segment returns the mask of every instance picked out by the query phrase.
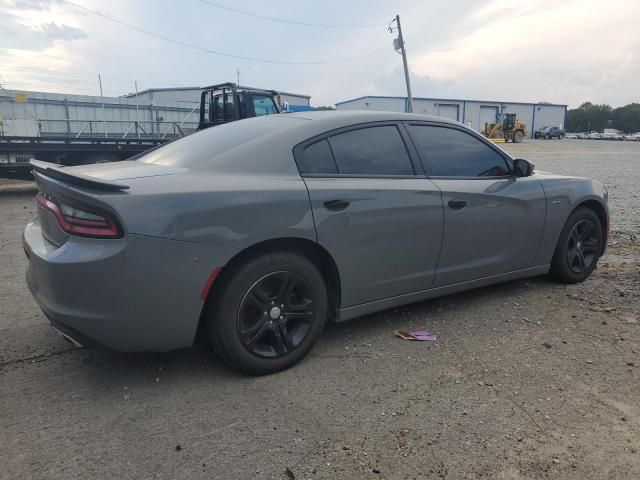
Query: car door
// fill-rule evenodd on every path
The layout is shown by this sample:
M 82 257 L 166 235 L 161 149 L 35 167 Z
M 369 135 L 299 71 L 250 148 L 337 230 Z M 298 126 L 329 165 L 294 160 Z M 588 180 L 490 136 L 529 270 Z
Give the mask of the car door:
M 442 249 L 436 271 L 434 286 L 443 286 L 502 274 L 532 267 L 544 228 L 546 212 L 545 194 L 539 181 L 533 176 L 519 178 L 513 175 L 513 167 L 510 159 L 502 151 L 480 136 L 461 126 L 436 124 L 410 123 L 407 128 L 429 177 L 442 192 L 444 211 L 444 231 Z
M 426 178 L 414 151 L 407 148 L 408 139 L 402 125 L 393 122 L 368 124 L 338 130 L 312 139 L 296 147 L 294 153 L 301 173 L 307 186 L 316 227 L 318 241 L 334 258 L 339 271 L 342 291 L 341 306 L 344 308 L 430 288 L 433 282 L 442 238 L 443 207 L 440 192 L 431 180 Z

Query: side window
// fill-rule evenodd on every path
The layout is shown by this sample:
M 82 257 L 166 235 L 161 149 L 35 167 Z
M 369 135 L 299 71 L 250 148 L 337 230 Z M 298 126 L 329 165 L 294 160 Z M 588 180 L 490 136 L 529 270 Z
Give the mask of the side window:
M 212 112 L 211 117 L 212 121 L 216 122 L 231 121 L 235 119 L 235 114 L 233 96 L 230 92 L 223 94 L 217 94 L 212 97 L 212 102 L 210 107 Z
M 277 113 L 275 105 L 273 100 L 271 97 L 263 95 L 253 95 L 252 97 L 255 114 L 256 116 L 269 115 Z
M 299 167 L 302 173 L 323 174 L 337 174 L 337 168 L 330 148 L 327 140 L 323 139 L 304 148 L 303 156 L 304 158 L 304 165 Z
M 426 160 L 431 168 L 431 176 L 468 177 L 502 176 L 510 174 L 510 169 L 507 162 L 501 155 L 478 139 L 467 133 L 459 130 L 443 127 L 419 125 L 410 125 L 409 130 L 412 138 L 422 158 Z
M 224 117 L 225 121 L 231 121 L 235 120 L 234 98 L 233 94 L 229 92 L 230 93 L 225 93 L 224 98 Z
M 397 128 L 393 126 L 378 126 L 349 131 L 329 137 L 331 147 L 339 173 L 344 174 L 390 175 L 413 175 L 414 171 L 404 143 Z

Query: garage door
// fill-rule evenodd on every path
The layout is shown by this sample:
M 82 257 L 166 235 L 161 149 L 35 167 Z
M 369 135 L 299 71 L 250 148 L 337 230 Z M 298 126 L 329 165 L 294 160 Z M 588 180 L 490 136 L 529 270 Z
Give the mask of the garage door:
M 459 119 L 458 114 L 459 106 L 454 104 L 438 104 L 438 116 L 447 118 L 453 120 L 458 121 Z
M 481 106 L 480 109 L 479 126 L 479 130 L 483 130 L 486 122 L 492 123 L 496 121 L 496 116 L 498 112 L 498 107 Z

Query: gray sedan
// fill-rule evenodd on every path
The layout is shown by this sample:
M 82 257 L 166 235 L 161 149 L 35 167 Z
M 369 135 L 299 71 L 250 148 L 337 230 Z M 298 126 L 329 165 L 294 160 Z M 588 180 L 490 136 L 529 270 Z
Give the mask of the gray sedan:
M 163 351 L 191 346 L 197 337 L 205 337 L 229 364 L 252 373 L 269 373 L 289 367 L 304 357 L 316 342 L 326 321 L 344 320 L 401 305 L 508 280 L 549 273 L 559 281 L 571 283 L 586 280 L 603 254 L 609 225 L 606 189 L 597 181 L 535 172 L 529 161 L 512 158 L 472 130 L 456 122 L 419 115 L 373 112 L 317 112 L 268 116 L 218 126 L 180 139 L 131 161 L 64 168 L 43 162 L 33 161 L 38 187 L 38 217 L 24 231 L 24 247 L 29 260 L 27 279 L 30 290 L 53 326 L 69 339 L 81 344 L 98 343 L 120 351 Z

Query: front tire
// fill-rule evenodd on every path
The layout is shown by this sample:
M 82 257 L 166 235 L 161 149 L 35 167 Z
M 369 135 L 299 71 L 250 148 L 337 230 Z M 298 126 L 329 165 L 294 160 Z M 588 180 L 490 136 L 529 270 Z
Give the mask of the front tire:
M 593 211 L 587 208 L 580 207 L 570 215 L 562 231 L 551 263 L 550 276 L 558 281 L 571 284 L 581 282 L 588 278 L 595 268 L 602 251 L 603 234 L 599 218 Z
M 524 135 L 522 131 L 519 130 L 514 133 L 513 140 L 514 143 L 521 143 L 523 139 Z
M 213 298 L 206 317 L 209 338 L 216 351 L 230 366 L 252 374 L 268 374 L 289 368 L 301 360 L 311 349 L 319 337 L 326 322 L 328 301 L 326 286 L 323 277 L 313 263 L 301 255 L 284 252 L 263 255 L 244 262 L 227 272 L 221 286 L 212 290 Z

